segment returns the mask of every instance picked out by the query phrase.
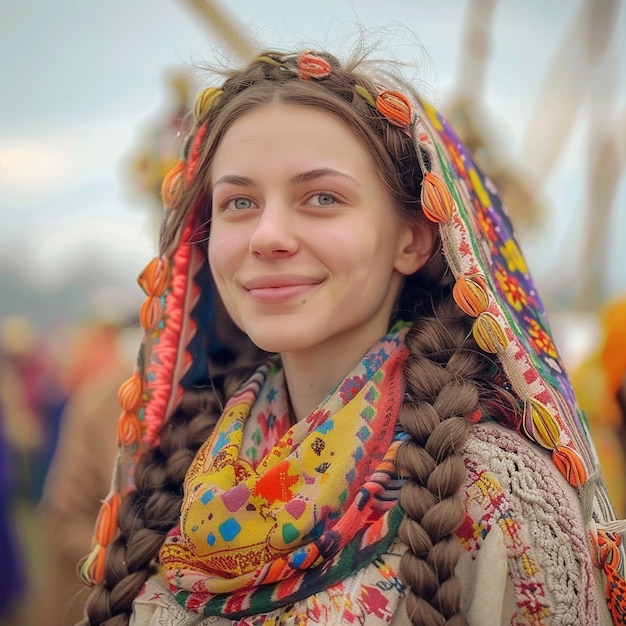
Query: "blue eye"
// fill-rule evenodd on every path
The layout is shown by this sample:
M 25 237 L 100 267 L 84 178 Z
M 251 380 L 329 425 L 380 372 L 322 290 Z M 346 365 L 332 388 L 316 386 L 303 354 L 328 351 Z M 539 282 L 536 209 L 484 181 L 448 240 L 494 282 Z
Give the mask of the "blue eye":
M 311 196 L 310 200 L 312 205 L 323 206 L 331 206 L 337 203 L 338 201 L 336 197 L 328 193 L 318 193 Z M 314 200 L 317 199 L 317 202 Z
M 228 209 L 243 210 L 253 208 L 253 202 L 249 198 L 241 197 L 237 197 L 230 200 L 227 205 Z

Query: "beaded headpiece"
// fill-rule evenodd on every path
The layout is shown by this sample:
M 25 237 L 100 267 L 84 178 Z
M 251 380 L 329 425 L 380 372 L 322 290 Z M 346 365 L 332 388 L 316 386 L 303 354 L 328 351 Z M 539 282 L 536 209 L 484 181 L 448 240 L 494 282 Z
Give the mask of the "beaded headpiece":
M 539 447 L 549 451 L 558 470 L 578 492 L 594 550 L 594 563 L 608 574 L 607 598 L 616 623 L 626 619 L 623 547 L 621 543 L 621 525 L 606 494 L 586 422 L 575 401 L 573 391 L 553 341 L 541 301 L 513 233 L 512 225 L 491 182 L 481 173 L 447 121 L 423 99 L 380 87 L 373 92 L 356 83 L 353 91 L 388 121 L 412 137 L 422 169 L 421 205 L 426 218 L 438 225 L 444 256 L 455 279 L 453 298 L 462 311 L 473 319 L 472 333 L 479 348 L 498 357 L 511 388 L 523 404 L 522 418 L 513 427 Z M 132 475 L 135 460 L 142 451 L 154 445 L 164 424 L 168 421 L 185 388 L 208 377 L 205 354 L 220 343 L 211 322 L 215 295 L 210 286 L 207 257 L 193 245 L 194 227 L 191 221 L 182 227 L 178 243 L 172 252 L 151 261 L 138 279 L 146 295 L 139 317 L 145 333 L 136 371 L 120 389 L 119 400 L 123 410 L 118 426 L 119 458 L 110 493 L 103 505 L 96 529 L 93 551 L 82 569 L 86 581 L 97 582 L 103 575 L 105 549 L 115 533 L 117 509 L 124 493 L 133 486 Z M 185 146 L 183 159 L 164 178 L 162 194 L 166 212 L 176 211 L 177 202 L 193 178 L 212 111 L 224 91 L 213 86 L 199 94 L 194 111 L 197 129 Z M 274 66 L 290 78 L 322 83 L 334 71 L 328 59 L 308 51 L 292 55 L 265 54 L 254 61 Z

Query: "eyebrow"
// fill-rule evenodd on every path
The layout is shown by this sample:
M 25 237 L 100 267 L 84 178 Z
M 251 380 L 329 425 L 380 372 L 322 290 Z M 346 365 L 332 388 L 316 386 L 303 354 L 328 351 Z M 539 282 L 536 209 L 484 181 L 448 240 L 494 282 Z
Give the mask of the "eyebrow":
M 318 168 L 306 171 L 292 176 L 290 180 L 291 183 L 300 183 L 307 182 L 328 176 L 345 179 L 360 187 L 360 183 L 353 177 L 336 169 L 330 168 Z M 237 175 L 228 174 L 220 177 L 214 184 L 215 187 L 220 184 L 230 184 L 238 186 L 254 186 L 254 181 L 250 178 Z
M 292 177 L 290 182 L 296 183 L 307 182 L 320 178 L 329 176 L 348 180 L 359 187 L 360 183 L 353 177 L 341 171 L 331 168 L 318 168 L 297 174 Z

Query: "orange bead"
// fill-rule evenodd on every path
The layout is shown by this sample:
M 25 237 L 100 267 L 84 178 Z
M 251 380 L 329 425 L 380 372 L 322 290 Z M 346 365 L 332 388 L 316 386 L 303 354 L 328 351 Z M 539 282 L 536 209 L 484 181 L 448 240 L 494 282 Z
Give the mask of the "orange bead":
M 136 412 L 140 407 L 142 402 L 143 388 L 143 381 L 139 373 L 135 371 L 119 388 L 117 398 L 120 405 L 125 411 L 132 412 Z
M 169 285 L 171 264 L 169 259 L 165 257 L 156 257 L 151 260 L 138 277 L 137 282 L 147 296 L 160 296 L 165 292 Z
M 436 175 L 430 172 L 426 172 L 423 178 L 421 192 L 421 199 L 422 209 L 426 217 L 431 221 L 435 223 L 441 223 L 448 222 L 452 217 L 454 206 L 454 201 L 448 188 L 442 180 Z
M 321 79 L 328 77 L 331 73 L 332 69 L 327 60 L 320 57 L 309 52 L 305 52 L 300 55 L 298 62 L 298 69 L 300 78 L 304 80 Z
M 476 317 L 486 310 L 489 303 L 489 297 L 486 288 L 486 283 L 485 278 L 481 275 L 476 274 L 469 276 L 460 276 L 457 280 L 453 288 L 453 297 L 458 306 L 468 315 L 472 317 Z
M 174 208 L 183 191 L 183 174 L 185 166 L 184 162 L 178 162 L 166 175 L 163 180 L 161 190 L 162 200 L 166 209 L 170 209 Z
M 405 127 L 410 125 L 412 120 L 412 107 L 407 97 L 400 92 L 385 90 L 378 94 L 376 98 L 376 108 L 393 124 L 400 127 Z
M 155 331 L 161 321 L 163 313 L 163 309 L 161 303 L 160 298 L 152 296 L 149 296 L 142 304 L 140 308 L 139 318 L 141 326 L 147 331 L 150 332 Z
M 587 471 L 583 461 L 578 453 L 574 450 L 565 446 L 557 446 L 552 453 L 553 462 L 560 472 L 574 488 L 579 488 L 587 481 Z
M 140 442 L 142 433 L 141 423 L 136 413 L 132 412 L 124 411 L 118 420 L 117 429 L 117 435 L 118 441 L 122 446 L 127 447 Z

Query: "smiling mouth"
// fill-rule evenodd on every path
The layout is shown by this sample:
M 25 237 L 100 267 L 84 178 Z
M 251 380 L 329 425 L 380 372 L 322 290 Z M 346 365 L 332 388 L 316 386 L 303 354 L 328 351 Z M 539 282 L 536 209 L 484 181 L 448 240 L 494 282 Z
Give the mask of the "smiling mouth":
M 246 282 L 244 286 L 249 296 L 253 301 L 261 303 L 277 303 L 286 302 L 296 298 L 316 288 L 323 280 L 307 277 L 283 276 L 265 277 Z

